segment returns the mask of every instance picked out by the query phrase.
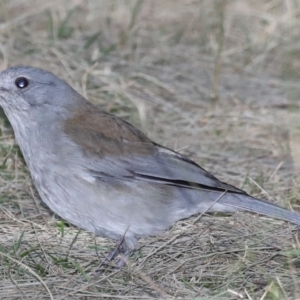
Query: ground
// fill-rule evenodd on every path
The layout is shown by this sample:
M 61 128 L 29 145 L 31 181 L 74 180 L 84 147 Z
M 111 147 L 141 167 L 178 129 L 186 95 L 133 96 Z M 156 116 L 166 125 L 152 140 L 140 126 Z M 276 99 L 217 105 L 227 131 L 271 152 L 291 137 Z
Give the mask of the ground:
M 0 70 L 19 64 L 44 68 L 63 78 L 92 102 L 136 125 L 156 142 L 187 155 L 222 180 L 241 188 L 255 196 L 273 201 L 291 210 L 300 211 L 299 169 L 300 159 L 299 71 L 300 63 L 300 6 L 297 0 L 243 1 L 210 0 L 94 1 L 73 0 L 69 1 L 0 0 Z M 142 299 L 163 298 L 202 299 L 300 299 L 300 257 L 298 228 L 292 224 L 249 213 L 195 216 L 179 222 L 161 234 L 140 241 L 140 248 L 123 269 L 117 271 L 112 264 L 97 268 L 116 243 L 110 240 L 98 237 L 65 223 L 41 204 L 8 123 L 2 111 L 0 122 L 0 299 Z

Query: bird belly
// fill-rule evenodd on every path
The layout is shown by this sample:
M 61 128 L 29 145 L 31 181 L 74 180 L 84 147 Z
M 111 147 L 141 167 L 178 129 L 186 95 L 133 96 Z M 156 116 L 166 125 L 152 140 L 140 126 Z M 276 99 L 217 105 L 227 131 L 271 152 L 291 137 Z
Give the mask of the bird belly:
M 219 197 L 221 193 L 217 193 L 180 188 L 161 184 L 136 181 L 114 180 L 110 178 L 93 180 L 87 177 L 80 177 L 76 175 L 67 175 L 57 172 L 44 171 L 48 175 L 35 178 L 35 183 L 42 199 L 49 207 L 52 211 L 70 223 L 99 235 L 115 239 L 119 239 L 123 236 L 134 237 L 148 236 L 156 233 L 170 226 L 177 221 L 195 214 L 208 211 L 234 211 L 235 209 L 229 206 L 214 202 Z

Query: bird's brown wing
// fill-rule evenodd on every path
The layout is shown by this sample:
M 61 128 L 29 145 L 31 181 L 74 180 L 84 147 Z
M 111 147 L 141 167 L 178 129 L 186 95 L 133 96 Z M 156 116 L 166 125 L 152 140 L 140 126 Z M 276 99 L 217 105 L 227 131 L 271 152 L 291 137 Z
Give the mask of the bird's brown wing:
M 103 177 L 103 176 L 130 180 L 145 180 L 164 184 L 180 186 L 188 188 L 197 188 L 221 191 L 227 190 L 236 193 L 244 194 L 244 192 L 230 185 L 220 181 L 187 157 L 154 143 L 140 131 L 128 123 L 115 116 L 106 113 L 97 109 L 93 108 L 93 110 L 85 111 L 66 121 L 64 128 L 65 134 L 76 144 L 81 148 L 84 156 L 89 157 L 89 165 L 85 166 L 97 177 Z

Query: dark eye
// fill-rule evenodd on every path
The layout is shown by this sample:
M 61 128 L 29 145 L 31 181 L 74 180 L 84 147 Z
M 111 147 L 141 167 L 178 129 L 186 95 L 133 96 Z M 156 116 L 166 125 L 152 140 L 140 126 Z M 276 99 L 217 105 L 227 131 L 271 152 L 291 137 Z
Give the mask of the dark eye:
M 27 87 L 29 84 L 29 82 L 27 78 L 23 77 L 20 77 L 15 80 L 15 84 L 18 88 L 22 89 Z

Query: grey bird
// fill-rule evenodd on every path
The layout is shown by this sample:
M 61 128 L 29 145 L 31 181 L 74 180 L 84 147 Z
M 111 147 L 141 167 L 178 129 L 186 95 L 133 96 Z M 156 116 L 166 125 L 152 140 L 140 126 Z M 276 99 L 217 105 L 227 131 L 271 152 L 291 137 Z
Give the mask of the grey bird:
M 70 223 L 99 235 L 121 241 L 118 250 L 128 256 L 137 246 L 137 242 L 140 237 L 153 235 L 170 226 L 181 219 L 205 212 L 224 212 L 249 211 L 284 220 L 300 225 L 300 214 L 289 211 L 272 203 L 254 198 L 238 188 L 220 181 L 187 157 L 157 144 L 140 131 L 125 121 L 94 106 L 66 83 L 51 73 L 43 70 L 30 67 L 13 67 L 0 72 L 0 103 L 14 130 L 15 136 L 31 174 L 34 183 L 42 199 L 52 211 Z M 119 251 L 115 251 L 110 257 L 111 258 Z

